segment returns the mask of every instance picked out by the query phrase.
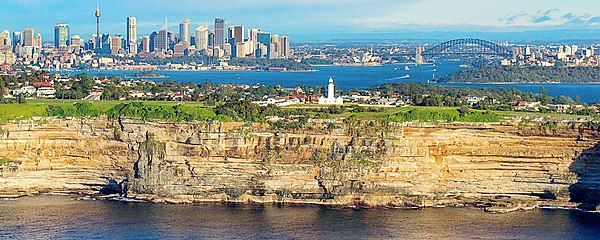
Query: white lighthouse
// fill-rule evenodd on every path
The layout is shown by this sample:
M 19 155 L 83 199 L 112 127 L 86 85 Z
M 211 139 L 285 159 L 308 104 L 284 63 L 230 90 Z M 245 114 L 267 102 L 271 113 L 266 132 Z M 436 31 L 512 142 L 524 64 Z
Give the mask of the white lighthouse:
M 343 104 L 343 99 L 340 97 L 335 98 L 335 84 L 333 78 L 330 78 L 329 80 L 328 89 L 328 93 L 327 97 L 324 96 L 319 98 L 319 104 L 326 104 L 333 105 L 331 104 L 339 105 Z

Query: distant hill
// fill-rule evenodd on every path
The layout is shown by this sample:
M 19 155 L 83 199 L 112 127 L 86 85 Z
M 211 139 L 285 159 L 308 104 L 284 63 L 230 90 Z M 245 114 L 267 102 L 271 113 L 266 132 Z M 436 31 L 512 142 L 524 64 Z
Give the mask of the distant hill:
M 440 78 L 439 82 L 456 83 L 523 83 L 569 83 L 573 84 L 596 83 L 600 83 L 600 67 L 535 67 L 501 66 L 493 66 L 460 71 Z

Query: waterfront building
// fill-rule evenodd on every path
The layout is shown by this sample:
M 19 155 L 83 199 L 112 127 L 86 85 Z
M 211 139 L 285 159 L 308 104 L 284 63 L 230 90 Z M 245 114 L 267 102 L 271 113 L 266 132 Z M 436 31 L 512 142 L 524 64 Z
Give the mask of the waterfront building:
M 340 97 L 335 98 L 335 84 L 333 78 L 330 78 L 329 80 L 328 89 L 328 93 L 326 99 L 324 96 L 319 98 L 318 103 L 321 104 L 335 105 L 339 105 L 343 104 L 343 99 Z
M 55 48 L 63 47 L 67 47 L 69 45 L 70 35 L 69 25 L 68 24 L 60 23 L 60 22 L 55 25 L 54 36 L 54 44 Z

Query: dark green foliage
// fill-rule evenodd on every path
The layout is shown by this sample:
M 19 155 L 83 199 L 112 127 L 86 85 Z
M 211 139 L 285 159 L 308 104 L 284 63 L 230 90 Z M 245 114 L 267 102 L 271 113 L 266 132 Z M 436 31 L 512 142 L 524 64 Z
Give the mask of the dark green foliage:
M 498 66 L 491 66 L 489 67 L 477 68 L 454 73 L 440 78 L 440 82 L 459 83 L 596 83 L 600 82 L 600 67 L 542 67 Z
M 330 65 L 334 62 L 328 59 L 312 58 L 304 58 L 300 61 L 303 63 L 311 65 Z
M 265 69 L 271 67 L 281 68 L 285 68 L 290 71 L 302 71 L 313 70 L 312 66 L 308 63 L 304 62 L 297 62 L 292 59 L 265 59 L 243 58 L 237 58 L 230 60 L 229 65 L 236 66 L 257 66 Z
M 197 115 L 188 109 L 184 109 L 182 105 L 166 106 L 160 106 L 146 105 L 141 102 L 135 102 L 133 103 L 120 104 L 109 109 L 106 114 L 111 119 L 116 119 L 123 116 L 127 117 L 138 118 L 145 120 L 156 119 L 174 121 L 183 121 L 206 120 L 215 116 L 209 111 L 201 112 Z
M 387 120 L 398 122 L 409 122 L 413 121 L 430 122 L 497 122 L 501 120 L 501 117 L 498 115 L 488 111 L 483 112 L 479 111 L 467 111 L 459 109 L 460 110 L 424 110 L 414 109 L 409 111 L 395 114 L 389 116 Z

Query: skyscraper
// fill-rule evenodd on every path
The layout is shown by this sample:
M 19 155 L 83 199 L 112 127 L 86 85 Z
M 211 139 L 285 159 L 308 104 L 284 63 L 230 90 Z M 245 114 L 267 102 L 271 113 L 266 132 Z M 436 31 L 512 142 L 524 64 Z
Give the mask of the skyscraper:
M 137 52 L 137 22 L 136 17 L 131 16 L 127 18 L 127 35 L 126 44 L 127 52 L 131 54 L 136 54 Z
M 84 42 L 82 38 L 78 35 L 73 35 L 70 39 L 70 46 L 73 46 L 84 47 Z
M 291 53 L 290 40 L 289 36 L 281 36 L 280 39 L 281 49 L 282 57 L 287 58 L 291 57 Z
M 234 40 L 232 44 L 236 44 L 242 42 L 244 42 L 245 38 L 245 34 L 244 27 L 243 25 L 239 26 L 234 26 L 230 27 L 230 38 Z
M 214 39 L 215 33 L 214 35 L 214 30 L 210 29 L 212 30 L 209 30 L 208 35 L 208 44 L 209 48 L 213 47 L 214 45 L 214 41 L 215 37 Z
M 183 21 L 182 21 L 179 26 L 180 34 L 180 41 L 178 42 L 182 42 L 186 44 L 186 46 L 190 46 L 191 45 L 190 26 L 190 21 L 191 20 L 187 19 Z
M 146 53 L 147 53 L 151 51 L 150 44 L 150 37 L 148 36 L 142 36 L 141 39 L 141 52 Z
M 152 32 L 150 36 L 149 37 L 150 52 L 154 52 L 155 51 L 154 46 L 155 46 L 155 42 L 157 34 L 157 32 Z
M 12 35 L 12 43 L 13 47 L 20 46 L 22 45 L 22 32 L 20 32 L 14 31 Z
M 34 37 L 35 39 L 34 33 L 34 29 L 32 28 L 25 28 L 23 32 L 23 46 L 34 46 Z
M 261 29 L 252 29 L 252 28 L 248 30 L 248 40 L 250 41 L 257 42 L 257 34 L 261 32 Z
M 96 49 L 100 49 L 102 48 L 102 44 L 100 32 L 100 22 L 99 20 L 101 16 L 101 11 L 100 13 L 99 5 L 97 5 L 97 8 L 95 12 L 95 16 L 97 21 L 96 30 L 97 30 L 96 32 L 97 42 L 96 40 L 97 46 L 96 44 Z M 99 50 L 98 50 L 95 52 L 99 52 Z
M 42 37 L 42 36 L 39 32 L 34 39 L 34 43 L 33 46 L 38 48 L 42 48 L 42 42 L 43 44 Z
M 271 37 L 270 33 L 262 32 L 258 33 L 257 34 L 257 42 L 263 44 L 266 48 L 266 53 L 261 53 L 262 56 L 266 56 L 266 58 L 271 58 Z
M 101 45 L 99 53 L 106 54 L 110 54 L 111 52 L 111 42 L 109 33 L 105 33 L 101 36 L 100 47 Z
M 195 43 L 196 49 L 200 50 L 204 50 L 208 48 L 208 43 L 209 31 L 208 26 L 206 24 L 199 26 L 195 31 Z
M 279 35 L 277 34 L 273 34 L 271 37 L 271 54 L 270 58 L 280 58 L 281 56 L 280 46 L 281 47 L 279 40 Z
M 64 47 L 68 46 L 70 35 L 69 25 L 68 24 L 64 24 L 59 22 L 55 25 L 54 38 L 54 42 L 55 48 Z
M 122 46 L 123 38 L 121 35 L 117 35 L 110 38 L 110 53 L 111 55 L 115 55 L 120 54 L 122 50 Z
M 8 30 L 3 30 L 5 31 L 0 32 L 0 52 L 2 52 L 6 49 L 10 49 L 11 45 L 11 38 L 10 34 Z
M 223 18 L 217 18 L 215 19 L 214 32 L 214 46 L 217 46 L 223 49 L 226 42 L 225 29 L 225 19 Z
M 166 29 L 161 29 L 156 35 L 154 39 L 154 52 L 162 54 L 168 50 L 168 34 Z

